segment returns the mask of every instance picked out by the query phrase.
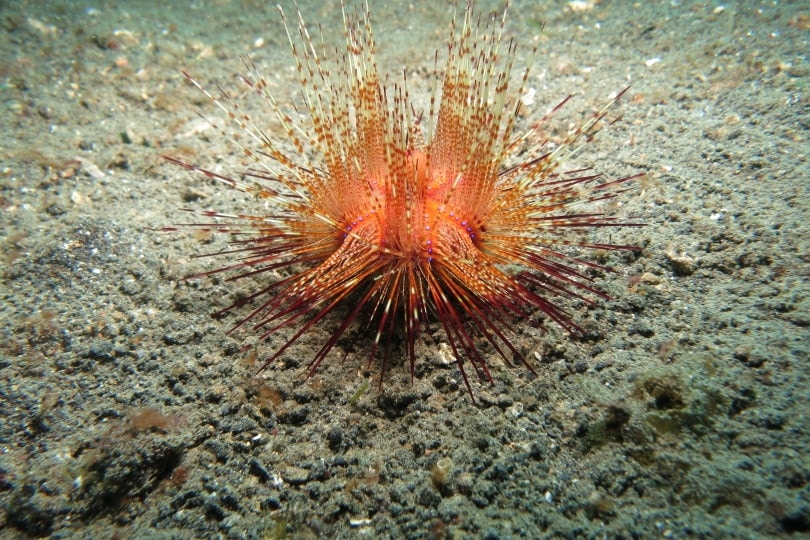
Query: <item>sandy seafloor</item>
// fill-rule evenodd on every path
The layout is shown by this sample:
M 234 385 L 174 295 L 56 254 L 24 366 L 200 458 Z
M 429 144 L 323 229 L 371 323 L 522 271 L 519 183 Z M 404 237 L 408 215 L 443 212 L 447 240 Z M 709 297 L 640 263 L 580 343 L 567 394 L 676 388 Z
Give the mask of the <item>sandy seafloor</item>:
M 180 74 L 179 67 L 244 99 L 239 55 L 250 54 L 281 99 L 297 95 L 297 78 L 274 3 L 216 0 L 187 3 L 80 2 L 3 2 L 0 6 L 0 375 L 0 536 L 4 538 L 728 538 L 805 537 L 810 534 L 810 435 L 807 368 L 810 349 L 808 138 L 810 9 L 782 2 L 513 2 L 505 32 L 522 44 L 515 70 L 522 68 L 541 22 L 546 23 L 528 85 L 537 92 L 520 129 L 568 94 L 575 96 L 548 129 L 559 136 L 626 85 L 632 86 L 618 110 L 624 117 L 581 153 L 572 167 L 590 166 L 609 177 L 647 173 L 623 199 L 619 214 L 646 221 L 645 229 L 601 230 L 596 238 L 644 246 L 644 252 L 596 254 L 613 272 L 598 276 L 612 300 L 592 306 L 562 300 L 585 334 L 571 337 L 554 327 L 515 322 L 513 341 L 538 371 L 507 367 L 487 348 L 495 383 L 472 381 L 479 407 L 473 406 L 454 365 L 442 362 L 442 334 L 435 329 L 417 346 L 418 366 L 412 385 L 400 351 L 378 392 L 378 366 L 367 367 L 368 340 L 359 339 L 344 362 L 343 340 L 313 378 L 304 379 L 305 365 L 338 321 L 331 317 L 258 377 L 256 361 L 283 344 L 287 331 L 260 345 L 251 332 L 225 336 L 237 315 L 209 316 L 272 277 L 234 283 L 180 278 L 217 264 L 190 256 L 223 248 L 226 238 L 153 230 L 189 219 L 179 207 L 250 211 L 257 202 L 160 159 L 163 152 L 226 172 L 246 165 L 238 152 L 194 113 L 222 117 Z M 371 6 L 381 72 L 397 78 L 406 68 L 415 102 L 426 104 L 435 49 L 445 53 L 451 2 L 374 2 Z M 340 40 L 339 2 L 301 2 L 306 20 L 322 25 L 327 43 Z M 244 105 L 257 120 L 265 113 L 256 99 Z M 502 10 L 502 2 L 478 2 L 479 11 Z

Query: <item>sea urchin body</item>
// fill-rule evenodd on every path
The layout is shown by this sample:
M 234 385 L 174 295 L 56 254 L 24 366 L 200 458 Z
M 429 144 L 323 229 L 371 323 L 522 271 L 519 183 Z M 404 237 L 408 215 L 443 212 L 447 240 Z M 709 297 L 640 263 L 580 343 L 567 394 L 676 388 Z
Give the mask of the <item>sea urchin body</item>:
M 236 327 L 251 324 L 266 339 L 282 328 L 294 328 L 294 335 L 272 353 L 264 365 L 269 365 L 328 315 L 340 308 L 344 316 L 308 366 L 311 375 L 355 322 L 371 326 L 371 360 L 382 354 L 380 381 L 389 362 L 392 335 L 402 333 L 413 378 L 417 342 L 426 325 L 438 324 L 443 330 L 470 394 L 469 365 L 485 380 L 491 379 L 481 344 L 487 342 L 508 364 L 517 358 L 529 367 L 510 340 L 509 324 L 539 311 L 570 331 L 577 329 L 553 298 L 602 296 L 582 270 L 592 264 L 568 254 L 570 248 L 629 249 L 633 247 L 582 242 L 568 233 L 574 228 L 631 225 L 594 210 L 594 203 L 615 197 L 631 178 L 608 181 L 586 171 L 560 172 L 561 165 L 599 130 L 610 104 L 552 148 L 541 143 L 543 118 L 523 134 L 513 134 L 521 102 L 508 96 L 523 95 L 529 71 L 525 70 L 516 94 L 509 91 L 516 44 L 503 39 L 504 19 L 476 19 L 468 3 L 461 26 L 453 25 L 447 61 L 425 118 L 412 107 L 405 78 L 401 84 L 385 85 L 378 76 L 368 6 L 355 15 L 343 8 L 346 48 L 332 55 L 314 44 L 299 12 L 296 28 L 288 31 L 310 124 L 302 127 L 269 90 L 267 82 L 247 58 L 244 82 L 260 97 L 283 127 L 280 137 L 293 152 L 256 125 L 223 90 L 215 97 L 187 74 L 188 79 L 209 96 L 248 139 L 244 144 L 217 127 L 251 160 L 247 183 L 171 158 L 167 158 L 269 203 L 270 215 L 203 213 L 211 222 L 191 225 L 233 235 L 232 248 L 216 254 L 237 257 L 232 264 L 193 277 L 226 271 L 232 280 L 286 267 L 290 273 L 224 310 L 252 306 Z

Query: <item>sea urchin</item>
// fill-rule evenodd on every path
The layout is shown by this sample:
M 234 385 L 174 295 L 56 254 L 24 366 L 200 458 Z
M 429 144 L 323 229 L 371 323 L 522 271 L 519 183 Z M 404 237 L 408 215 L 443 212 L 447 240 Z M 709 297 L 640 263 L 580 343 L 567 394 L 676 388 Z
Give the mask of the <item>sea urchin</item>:
M 188 80 L 208 96 L 242 132 L 244 143 L 217 127 L 252 163 L 239 180 L 169 157 L 174 162 L 250 195 L 247 206 L 261 199 L 267 215 L 201 212 L 210 222 L 186 225 L 233 235 L 229 249 L 213 254 L 234 257 L 232 264 L 190 277 L 227 273 L 232 280 L 285 268 L 288 274 L 222 311 L 252 306 L 234 329 L 250 324 L 266 339 L 282 328 L 293 328 L 294 334 L 265 360 L 263 370 L 329 314 L 340 308 L 344 315 L 307 367 L 310 376 L 355 322 L 371 327 L 370 363 L 382 351 L 380 383 L 389 362 L 394 334 L 403 335 L 413 379 L 417 340 L 429 323 L 442 327 L 470 395 L 469 365 L 485 380 L 492 380 L 481 344 L 488 343 L 509 365 L 516 359 L 532 369 L 510 340 L 510 323 L 540 311 L 569 331 L 578 330 L 554 297 L 603 298 L 583 269 L 598 266 L 570 254 L 571 247 L 606 250 L 635 249 L 631 246 L 583 242 L 569 232 L 577 228 L 634 225 L 604 214 L 595 203 L 615 197 L 632 177 L 606 181 L 587 170 L 560 172 L 561 165 L 599 130 L 614 100 L 555 145 L 543 140 L 542 125 L 563 103 L 523 133 L 512 134 L 519 113 L 529 71 L 525 69 L 516 94 L 509 91 L 516 44 L 503 39 L 505 16 L 477 18 L 468 2 L 460 28 L 453 20 L 445 70 L 440 73 L 425 117 L 412 106 L 405 77 L 400 84 L 384 84 L 378 75 L 368 5 L 353 14 L 343 6 L 345 50 L 332 53 L 314 43 L 299 11 L 293 32 L 281 12 L 300 77 L 301 96 L 310 120 L 305 127 L 292 119 L 298 112 L 278 101 L 251 60 L 244 58 L 248 74 L 241 78 L 251 91 L 260 97 L 283 128 L 277 140 L 260 128 L 223 89 L 215 97 L 187 73 Z

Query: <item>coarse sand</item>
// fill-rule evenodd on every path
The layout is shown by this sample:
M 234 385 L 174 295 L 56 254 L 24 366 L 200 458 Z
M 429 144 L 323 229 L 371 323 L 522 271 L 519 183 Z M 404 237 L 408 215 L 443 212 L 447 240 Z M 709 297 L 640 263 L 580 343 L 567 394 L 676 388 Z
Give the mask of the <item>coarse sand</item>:
M 220 277 L 182 280 L 223 262 L 193 256 L 223 249 L 227 237 L 159 230 L 191 219 L 181 208 L 257 212 L 259 202 L 160 158 L 163 153 L 224 173 L 244 169 L 245 157 L 196 112 L 225 123 L 223 116 L 179 71 L 184 69 L 209 88 L 223 87 L 270 133 L 279 126 L 241 81 L 241 55 L 250 55 L 280 100 L 300 100 L 297 73 L 274 1 L 124 2 L 77 0 L 0 2 L 0 538 L 760 538 L 810 535 L 810 435 L 807 368 L 810 351 L 808 135 L 810 131 L 810 10 L 800 2 L 565 2 L 517 0 L 509 6 L 506 34 L 520 45 L 515 70 L 520 73 L 538 39 L 520 129 L 571 93 L 573 97 L 548 128 L 562 134 L 631 85 L 615 112 L 622 118 L 579 153 L 570 168 L 590 167 L 609 178 L 646 173 L 622 199 L 618 214 L 645 221 L 646 228 L 597 230 L 594 239 L 642 246 L 644 251 L 597 253 L 597 262 L 613 270 L 594 276 L 612 299 L 589 305 L 575 299 L 559 299 L 585 332 L 571 337 L 541 317 L 515 323 L 513 342 L 538 371 L 506 366 L 487 348 L 494 384 L 471 378 L 478 406 L 473 405 L 438 329 L 419 341 L 414 382 L 399 347 L 378 390 L 379 365 L 368 363 L 369 339 L 342 340 L 313 377 L 305 378 L 306 365 L 338 321 L 329 317 L 258 376 L 259 362 L 292 335 L 284 329 L 264 344 L 249 330 L 226 335 L 239 313 L 212 319 L 211 314 L 278 278 L 274 274 L 229 283 Z M 398 81 L 405 70 L 415 107 L 428 107 L 436 50 L 442 63 L 455 7 L 452 2 L 370 2 L 380 73 Z M 339 47 L 343 38 L 339 1 L 298 3 L 317 40 Z M 478 13 L 503 12 L 503 1 L 478 1 Z M 296 8 L 283 2 L 288 19 Z

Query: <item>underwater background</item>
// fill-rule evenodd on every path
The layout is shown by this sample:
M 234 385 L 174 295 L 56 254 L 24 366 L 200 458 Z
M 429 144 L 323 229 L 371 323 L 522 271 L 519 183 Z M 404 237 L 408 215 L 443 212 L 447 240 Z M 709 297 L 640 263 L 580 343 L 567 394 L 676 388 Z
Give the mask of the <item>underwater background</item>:
M 583 149 L 569 168 L 591 168 L 609 178 L 645 173 L 621 200 L 621 214 L 646 222 L 645 228 L 595 231 L 592 239 L 643 246 L 642 253 L 597 253 L 596 262 L 612 270 L 593 275 L 612 299 L 590 305 L 576 299 L 558 299 L 585 331 L 571 337 L 547 320 L 514 321 L 514 344 L 538 372 L 504 365 L 489 349 L 494 384 L 471 378 L 478 406 L 473 406 L 438 331 L 420 342 L 413 382 L 403 353 L 396 353 L 379 389 L 379 365 L 368 362 L 368 340 L 341 343 L 309 380 L 305 365 L 328 337 L 334 320 L 324 321 L 269 369 L 257 375 L 261 359 L 291 336 L 282 332 L 261 344 L 251 332 L 226 333 L 239 318 L 210 316 L 270 280 L 265 274 L 249 282 L 182 278 L 211 268 L 212 261 L 192 256 L 223 249 L 227 238 L 158 229 L 190 220 L 181 208 L 255 211 L 256 201 L 165 161 L 163 153 L 221 172 L 246 167 L 244 156 L 195 111 L 223 122 L 222 114 L 182 76 L 182 68 L 212 90 L 220 85 L 272 134 L 274 122 L 241 82 L 241 55 L 250 55 L 279 100 L 296 99 L 300 83 L 278 10 L 274 2 L 209 0 L 192 2 L 0 2 L 0 455 L 0 535 L 4 538 L 730 538 L 806 537 L 810 532 L 810 443 L 808 365 L 810 354 L 810 183 L 808 174 L 810 9 L 802 2 L 510 2 L 505 31 L 519 46 L 514 72 L 521 75 L 536 42 L 538 49 L 529 78 L 518 130 L 525 129 L 569 94 L 574 97 L 547 126 L 552 139 L 579 124 L 629 84 L 630 89 L 614 113 L 622 118 Z M 405 71 L 414 104 L 428 108 L 437 53 L 441 68 L 454 14 L 460 19 L 464 2 L 369 2 L 380 74 L 398 82 Z M 301 1 L 297 4 L 316 41 L 340 48 L 344 36 L 340 3 Z M 503 14 L 505 2 L 477 1 L 477 12 Z M 281 2 L 293 26 L 295 6 Z

